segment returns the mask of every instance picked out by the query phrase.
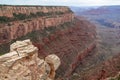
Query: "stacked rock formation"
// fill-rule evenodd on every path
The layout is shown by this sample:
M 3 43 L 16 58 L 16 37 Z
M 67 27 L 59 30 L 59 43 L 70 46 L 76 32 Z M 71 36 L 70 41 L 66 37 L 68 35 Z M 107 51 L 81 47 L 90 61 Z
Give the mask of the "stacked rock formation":
M 57 56 L 53 54 L 49 55 L 45 58 L 45 60 L 38 58 L 38 51 L 37 47 L 33 46 L 30 40 L 26 40 L 22 41 L 17 41 L 10 46 L 10 53 L 8 53 L 4 55 L 0 56 L 0 80 L 54 80 L 55 76 L 55 72 L 58 68 L 60 64 L 60 60 Z

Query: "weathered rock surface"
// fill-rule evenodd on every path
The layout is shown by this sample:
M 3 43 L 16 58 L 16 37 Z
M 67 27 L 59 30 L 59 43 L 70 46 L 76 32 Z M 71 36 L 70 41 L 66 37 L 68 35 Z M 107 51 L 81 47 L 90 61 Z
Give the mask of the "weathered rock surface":
M 68 7 L 49 7 L 51 8 L 47 7 L 29 7 L 7 6 L 1 6 L 0 11 L 0 16 L 5 16 L 9 17 L 11 16 L 12 18 L 14 12 L 15 13 L 22 13 L 22 14 L 24 13 L 28 15 L 31 13 L 35 13 L 39 12 L 50 13 L 52 12 L 52 14 L 47 16 L 39 16 L 35 18 L 33 17 L 29 19 L 13 21 L 9 22 L 4 24 L 5 23 L 0 23 L 0 44 L 8 42 L 12 40 L 20 37 L 26 35 L 26 34 L 31 32 L 34 31 L 41 30 L 47 27 L 58 26 L 64 24 L 64 23 L 73 21 L 74 17 L 74 15 L 70 10 Z M 54 14 L 54 12 L 61 13 L 63 14 Z M 38 14 L 33 14 L 36 15 Z
M 119 78 L 118 78 L 120 75 L 118 72 L 120 71 L 120 55 L 119 54 L 115 56 L 110 59 L 109 59 L 106 61 L 100 64 L 95 68 L 94 72 L 90 72 L 92 73 L 90 74 L 84 79 L 89 80 L 87 79 L 93 80 L 91 79 L 95 80 L 99 79 L 97 80 L 119 80 Z
M 103 80 L 119 80 L 120 78 L 120 71 L 116 76 L 107 78 Z
M 67 12 L 69 8 L 67 7 L 61 7 L 63 6 L 59 7 L 55 6 L 52 7 L 48 6 L 49 7 L 45 6 L 6 6 L 8 5 L 4 6 L 5 5 L 1 6 L 0 7 L 0 16 L 2 16 L 13 17 L 13 13 L 17 13 L 16 14 L 20 13 L 29 15 L 31 13 L 44 12 L 44 13 L 53 12 Z
M 0 80 L 54 80 L 55 76 L 55 72 L 58 68 L 59 67 L 61 62 L 60 61 L 60 60 L 57 56 L 53 54 L 49 55 L 45 58 L 45 60 L 38 58 L 38 51 L 37 47 L 33 46 L 31 42 L 29 41 L 31 40 L 25 40 L 23 41 L 17 41 L 11 45 L 10 50 L 11 52 L 6 54 L 2 56 L 0 56 Z
M 57 57 L 58 55 L 61 61 L 61 65 L 57 71 L 57 78 L 61 78 L 65 79 L 65 77 L 70 77 L 71 75 L 78 66 L 79 69 L 78 65 L 80 65 L 85 58 L 91 55 L 95 55 L 90 53 L 91 52 L 96 48 L 96 44 L 95 39 L 96 35 L 95 30 L 95 26 L 86 21 L 80 20 L 76 20 L 78 21 L 75 21 L 74 25 L 70 24 L 64 27 L 66 28 L 59 30 L 55 30 L 55 33 L 49 35 L 49 37 L 46 37 L 42 39 L 42 42 L 34 42 L 34 45 L 38 47 L 39 50 L 38 50 L 40 54 L 39 53 L 40 58 L 42 56 L 46 56 L 50 54 L 48 53 L 53 53 L 57 55 Z M 40 41 L 40 39 L 36 39 L 39 41 Z M 40 36 L 35 35 L 38 37 Z M 62 25 L 61 27 L 63 27 Z

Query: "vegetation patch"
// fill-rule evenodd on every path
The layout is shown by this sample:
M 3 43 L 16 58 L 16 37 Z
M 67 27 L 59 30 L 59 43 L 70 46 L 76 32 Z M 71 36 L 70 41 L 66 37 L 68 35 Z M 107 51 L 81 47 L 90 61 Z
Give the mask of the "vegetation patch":
M 57 15 L 62 15 L 66 13 L 71 13 L 73 11 L 62 12 L 58 11 L 60 12 L 56 11 L 58 12 L 46 12 L 48 13 L 43 12 L 31 13 L 29 15 L 21 13 L 15 14 L 17 13 L 13 13 L 13 17 L 9 18 L 11 17 L 4 16 L 0 16 L 0 23 L 5 23 L 14 21 L 18 20 L 22 20 L 34 18 L 46 16 L 47 17 L 49 17 Z

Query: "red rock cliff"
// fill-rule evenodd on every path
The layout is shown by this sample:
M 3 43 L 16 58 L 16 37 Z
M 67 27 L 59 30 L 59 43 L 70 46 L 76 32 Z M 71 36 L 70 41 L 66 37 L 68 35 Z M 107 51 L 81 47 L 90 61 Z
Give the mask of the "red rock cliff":
M 19 38 L 23 39 L 30 38 L 33 42 L 34 45 L 38 47 L 39 55 L 40 58 L 45 58 L 47 55 L 52 54 L 56 54 L 61 60 L 61 65 L 59 69 L 57 71 L 56 78 L 61 80 L 61 78 L 65 79 L 65 77 L 69 77 L 78 65 L 80 65 L 82 60 L 88 56 L 94 54 L 89 54 L 96 48 L 96 44 L 95 40 L 96 36 L 95 26 L 91 24 L 91 23 L 87 21 L 82 19 L 82 20 L 75 18 L 74 19 L 74 14 L 70 12 L 65 13 L 63 14 L 57 15 L 57 14 L 50 16 L 45 16 L 29 19 L 24 20 L 20 21 L 16 21 L 10 22 L 10 23 L 9 27 L 8 24 L 1 24 L 0 35 L 1 36 L 0 39 L 1 43 L 3 43 L 11 41 L 14 39 L 18 40 L 18 38 L 21 39 Z M 68 9 L 67 7 L 65 10 Z M 21 37 L 22 35 L 22 38 Z
M 60 7 L 52 6 L 54 7 L 47 6 L 49 7 L 45 6 L 32 6 L 34 7 L 28 6 L 0 6 L 0 16 L 2 16 L 13 17 L 13 13 L 17 13 L 16 14 L 20 13 L 29 15 L 31 13 L 44 12 L 44 13 L 53 12 L 66 12 L 70 9 L 67 7 Z
M 86 21 L 80 20 L 76 20 L 78 21 L 75 21 L 74 25 L 72 24 L 66 25 L 69 26 L 68 28 L 60 30 L 56 30 L 56 32 L 52 34 L 49 35 L 49 37 L 45 37 L 41 40 L 43 41 L 39 43 L 34 42 L 36 43 L 33 44 L 39 48 L 39 54 L 40 52 L 39 56 L 47 56 L 49 54 L 53 53 L 59 56 L 61 60 L 61 64 L 62 64 L 58 70 L 57 73 L 58 78 L 62 78 L 64 79 L 65 77 L 69 77 L 74 71 L 77 66 L 81 64 L 81 61 L 85 58 L 90 55 L 94 55 L 90 53 L 96 48 L 96 44 L 95 39 L 96 34 L 95 30 L 95 26 Z
M 9 41 L 20 37 L 26 35 L 26 34 L 31 32 L 34 31 L 44 29 L 46 27 L 57 26 L 63 24 L 67 22 L 69 22 L 73 21 L 74 17 L 73 13 L 69 12 L 69 8 L 65 7 L 49 7 L 51 8 L 47 7 L 25 7 L 9 6 L 11 7 L 7 6 L 2 7 L 0 9 L 1 9 L 0 13 L 1 15 L 0 16 L 5 16 L 12 15 L 14 13 L 23 13 L 28 14 L 32 12 L 33 13 L 40 11 L 47 13 L 48 12 L 64 12 L 64 14 L 56 15 L 58 14 L 52 15 L 54 16 L 48 15 L 50 16 L 44 16 L 30 19 L 26 19 L 21 21 L 22 20 L 18 21 L 14 21 L 7 23 L 1 23 L 0 26 L 0 43 L 6 42 L 10 42 Z M 2 15 L 2 13 L 3 13 L 5 14 Z M 10 11 L 10 13 L 7 12 Z

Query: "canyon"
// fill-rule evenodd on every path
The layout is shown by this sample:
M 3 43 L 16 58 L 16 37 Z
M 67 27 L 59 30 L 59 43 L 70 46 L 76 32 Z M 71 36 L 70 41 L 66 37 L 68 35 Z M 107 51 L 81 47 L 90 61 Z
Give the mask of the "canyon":
M 0 32 L 0 50 L 2 54 L 8 52 L 9 52 L 10 47 L 9 47 L 11 43 L 15 42 L 16 40 L 20 40 L 31 39 L 32 43 L 37 47 L 38 47 L 38 57 L 42 59 L 43 59 L 50 54 L 55 54 L 60 58 L 61 62 L 61 64 L 59 68 L 56 72 L 56 80 L 68 78 L 74 71 L 77 66 L 79 65 L 81 60 L 90 55 L 92 55 L 93 54 L 88 54 L 96 47 L 96 43 L 95 41 L 96 35 L 95 26 L 88 21 L 86 20 L 81 20 L 77 19 L 68 7 L 55 7 L 59 10 L 54 9 L 51 6 L 47 12 L 51 9 L 51 11 L 57 11 L 58 13 L 53 15 L 47 15 L 34 17 L 30 18 L 26 18 L 25 20 L 17 20 L 9 21 L 5 22 L 5 23 L 1 21 Z M 9 9 L 12 13 L 6 14 L 3 15 L 12 19 L 14 16 L 11 14 L 15 12 L 14 10 L 18 8 L 15 6 L 11 7 L 13 8 L 9 8 Z M 7 12 L 8 9 L 7 8 L 6 10 L 2 12 Z M 26 14 L 23 9 L 22 13 Z M 39 13 L 40 12 L 42 12 L 42 9 L 40 9 Z M 2 6 L 1 10 L 5 7 L 3 6 Z M 46 7 L 38 7 L 40 8 L 45 8 Z M 34 8 L 33 11 L 34 12 L 37 12 L 37 10 L 34 11 Z M 57 14 L 60 13 L 61 13 L 62 11 L 62 14 Z M 25 7 L 21 7 L 19 8 L 23 8 Z M 32 7 L 28 7 L 26 8 L 30 8 Z M 61 11 L 61 8 L 62 9 L 64 10 Z M 15 14 L 19 14 L 19 12 Z M 47 6 L 46 9 L 48 9 Z M 28 14 L 27 14 L 28 16 L 30 15 Z M 7 7 L 6 5 L 5 8 Z M 36 8 L 37 8 L 37 7 L 33 7 Z
M 106 29 L 98 27 L 95 27 L 99 25 L 97 25 L 92 23 L 92 19 L 91 22 L 84 17 L 79 16 L 81 15 L 76 15 L 72 12 L 70 8 L 66 7 L 52 6 L 6 6 L 2 5 L 0 8 L 0 55 L 2 56 L 7 55 L 8 52 L 11 51 L 10 45 L 15 42 L 19 40 L 23 40 L 30 39 L 35 48 L 36 46 L 38 50 L 38 57 L 35 58 L 39 58 L 45 61 L 47 56 L 54 54 L 58 56 L 57 59 L 60 58 L 59 64 L 55 64 L 60 66 L 56 69 L 55 69 L 53 73 L 57 75 L 51 75 L 53 80 L 101 80 L 109 78 L 107 77 L 115 76 L 120 69 L 119 66 L 119 45 L 115 45 L 111 43 L 111 41 L 115 41 L 118 39 L 112 39 L 119 36 L 114 36 L 118 34 L 119 34 L 119 30 L 115 30 L 106 28 Z M 39 71 L 34 74 L 36 77 L 39 73 Z M 27 61 L 27 59 L 23 59 L 23 63 Z M 55 61 L 53 57 L 51 60 Z M 38 66 L 37 64 L 33 67 Z M 113 54 L 114 50 L 116 52 Z M 111 65 L 114 61 L 115 63 Z M 38 80 L 36 79 L 38 78 L 34 79 L 32 80 Z M 118 33 L 113 33 L 113 32 L 117 32 Z M 111 46 L 111 48 L 108 47 Z M 9 11 L 10 13 L 7 12 Z M 112 50 L 113 52 L 110 51 Z
M 72 11 L 73 9 L 77 17 L 81 19 L 81 18 L 86 19 L 92 23 L 96 26 L 96 31 L 97 35 L 96 36 L 97 50 L 94 50 L 95 55 L 86 58 L 86 59 L 83 60 L 82 65 L 79 65 L 78 69 L 77 67 L 76 69 L 72 79 L 71 80 L 74 78 L 74 80 L 107 80 L 119 80 L 119 75 L 120 67 L 119 60 L 120 52 L 119 47 L 120 49 L 119 41 L 120 43 L 119 32 L 120 32 L 119 25 L 119 12 L 120 6 L 105 6 L 99 7 L 99 6 L 97 7 L 87 8 L 83 8 L 82 7 L 82 11 L 79 11 L 81 8 L 77 7 L 76 7 L 75 11 L 72 7 Z M 117 77 L 113 77 L 116 76 L 117 74 Z M 81 16 L 83 17 L 80 17 Z M 110 78 L 107 78 L 108 77 Z

